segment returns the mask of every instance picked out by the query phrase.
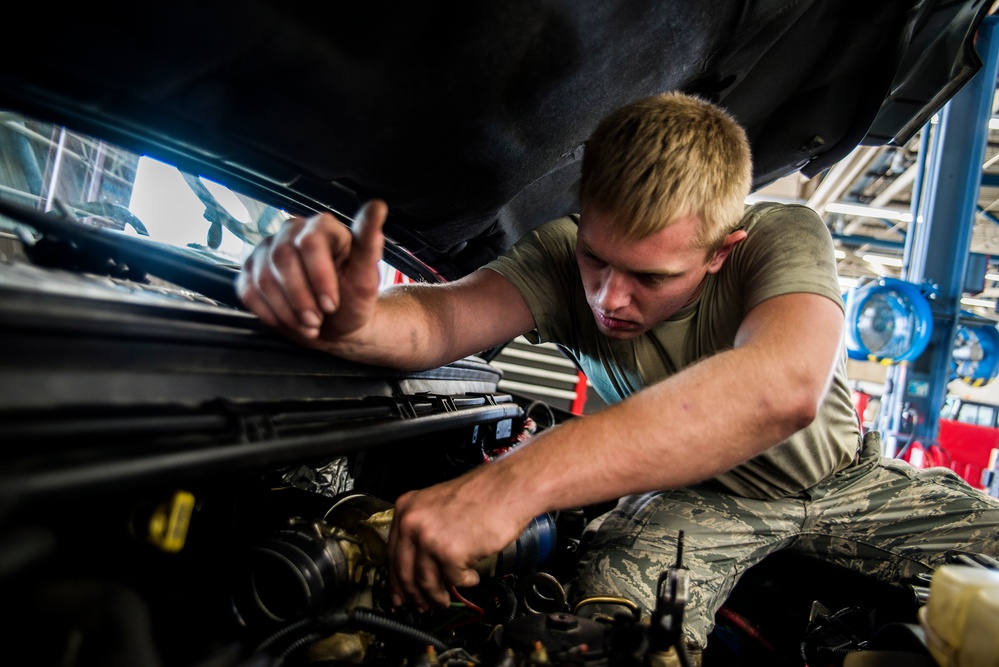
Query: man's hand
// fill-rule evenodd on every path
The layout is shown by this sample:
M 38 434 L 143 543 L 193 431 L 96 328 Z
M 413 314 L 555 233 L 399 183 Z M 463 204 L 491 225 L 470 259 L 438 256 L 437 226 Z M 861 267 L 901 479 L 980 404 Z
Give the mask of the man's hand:
M 476 567 L 484 557 L 498 552 L 517 539 L 529 520 L 521 521 L 494 495 L 484 497 L 474 489 L 479 478 L 490 479 L 490 464 L 462 477 L 403 495 L 396 500 L 388 547 L 389 571 L 393 605 L 399 606 L 408 600 L 421 612 L 436 606 L 447 606 L 450 601 L 448 586 L 467 587 L 480 582 Z
M 384 245 L 382 229 L 387 213 L 387 205 L 378 199 L 365 204 L 358 214 L 352 232 L 330 213 L 322 213 L 307 219 L 295 218 L 287 221 L 280 231 L 264 240 L 245 262 L 237 283 L 237 291 L 244 304 L 265 323 L 306 344 L 317 340 L 321 333 L 324 340 L 336 340 L 362 328 L 371 320 L 379 287 L 378 262 L 381 258 Z

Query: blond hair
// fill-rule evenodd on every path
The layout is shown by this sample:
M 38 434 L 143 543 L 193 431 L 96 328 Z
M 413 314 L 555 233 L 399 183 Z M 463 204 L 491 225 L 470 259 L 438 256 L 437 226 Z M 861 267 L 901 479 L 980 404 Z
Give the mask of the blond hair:
M 640 100 L 614 111 L 601 122 L 586 143 L 582 165 L 581 198 L 584 209 L 593 206 L 612 219 L 623 238 L 643 238 L 682 218 L 697 214 L 702 220 L 698 242 L 710 250 L 716 247 L 739 224 L 751 186 L 752 166 L 749 142 L 742 127 L 724 109 L 697 97 L 675 91 Z

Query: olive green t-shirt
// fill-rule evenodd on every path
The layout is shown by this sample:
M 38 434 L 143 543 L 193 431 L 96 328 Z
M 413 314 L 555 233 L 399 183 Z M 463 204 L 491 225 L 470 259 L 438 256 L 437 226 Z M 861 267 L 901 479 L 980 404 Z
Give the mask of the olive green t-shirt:
M 614 340 L 601 334 L 588 307 L 574 252 L 577 227 L 575 216 L 550 221 L 529 233 L 504 255 L 485 266 L 505 276 L 521 294 L 533 315 L 535 329 L 526 336 L 532 343 L 553 342 L 574 358 L 600 396 L 609 403 L 617 402 L 707 356 L 731 348 L 744 315 L 764 300 L 787 293 L 805 292 L 823 295 L 843 306 L 838 285 L 831 234 L 817 214 L 806 206 L 766 203 L 748 207 L 741 223 L 748 237 L 734 248 L 718 273 L 710 275 L 698 299 L 646 333 L 632 340 Z M 807 427 L 750 460 L 713 479 L 732 492 L 751 498 L 774 498 L 797 494 L 851 464 L 857 453 L 860 433 L 847 382 L 845 348 L 836 367 L 834 378 L 815 420 Z M 729 395 L 717 397 L 719 411 L 724 412 L 726 401 L 739 401 L 740 386 L 733 386 Z

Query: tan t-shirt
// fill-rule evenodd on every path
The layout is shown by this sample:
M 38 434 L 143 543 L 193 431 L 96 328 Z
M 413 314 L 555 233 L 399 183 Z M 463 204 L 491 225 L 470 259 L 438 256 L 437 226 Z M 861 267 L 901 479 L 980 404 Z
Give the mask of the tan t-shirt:
M 527 337 L 532 343 L 553 342 L 575 359 L 601 397 L 610 404 L 623 399 L 709 355 L 731 348 L 744 314 L 766 299 L 787 293 L 804 292 L 823 295 L 842 306 L 830 233 L 815 211 L 803 206 L 766 203 L 748 207 L 741 223 L 748 237 L 737 245 L 717 274 L 709 275 L 699 299 L 641 336 L 624 342 L 601 335 L 587 305 L 574 253 L 577 227 L 575 216 L 553 220 L 532 231 L 501 257 L 486 265 L 508 279 L 524 298 L 534 317 L 535 329 Z M 736 494 L 754 498 L 774 498 L 797 494 L 854 462 L 861 436 L 847 383 L 845 349 L 836 367 L 834 380 L 813 423 L 767 451 L 713 479 Z M 726 400 L 737 401 L 740 387 L 734 385 L 730 395 L 718 397 L 718 409 L 723 412 Z

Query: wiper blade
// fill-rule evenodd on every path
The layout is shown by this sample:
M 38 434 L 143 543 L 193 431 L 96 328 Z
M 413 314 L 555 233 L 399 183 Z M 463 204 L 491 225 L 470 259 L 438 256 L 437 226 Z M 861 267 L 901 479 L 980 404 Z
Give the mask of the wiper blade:
M 121 274 L 132 276 L 151 275 L 229 306 L 244 308 L 235 288 L 235 280 L 239 272 L 239 266 L 209 262 L 201 255 L 141 237 L 135 237 L 78 223 L 74 217 L 41 212 L 0 198 L 0 214 L 30 226 L 43 236 L 45 250 L 56 246 L 60 255 L 69 254 L 76 265 L 88 267 L 114 267 Z M 33 251 L 29 245 L 25 252 L 39 263 L 45 263 L 44 250 Z

